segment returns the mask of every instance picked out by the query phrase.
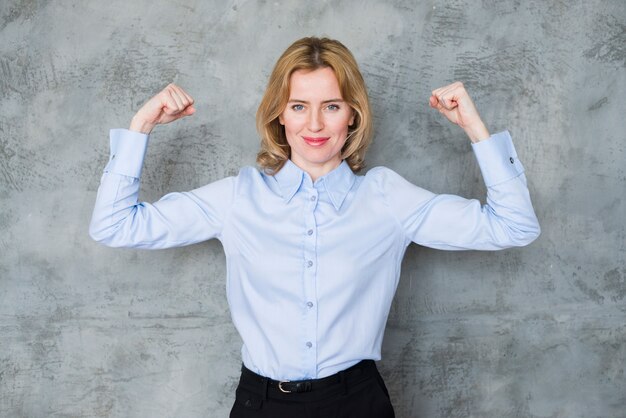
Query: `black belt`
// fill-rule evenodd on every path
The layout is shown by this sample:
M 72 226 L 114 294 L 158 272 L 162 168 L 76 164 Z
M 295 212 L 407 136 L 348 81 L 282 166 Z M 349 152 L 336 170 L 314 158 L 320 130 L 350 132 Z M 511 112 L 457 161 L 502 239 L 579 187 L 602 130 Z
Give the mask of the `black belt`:
M 301 393 L 314 391 L 340 384 L 341 383 L 346 384 L 351 382 L 364 380 L 366 378 L 376 375 L 377 371 L 375 364 L 373 360 L 364 360 L 347 369 L 327 377 L 316 379 L 292 381 L 279 381 L 264 377 L 255 373 L 242 365 L 242 373 L 240 382 L 249 385 L 259 385 L 260 388 L 265 387 L 277 389 L 283 393 Z

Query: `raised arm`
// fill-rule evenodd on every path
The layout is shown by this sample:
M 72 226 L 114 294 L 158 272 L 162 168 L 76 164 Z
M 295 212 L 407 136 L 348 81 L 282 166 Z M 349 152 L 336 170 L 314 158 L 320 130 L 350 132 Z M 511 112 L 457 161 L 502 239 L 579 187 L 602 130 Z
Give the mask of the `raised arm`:
M 473 249 L 482 250 L 494 250 L 528 244 L 538 237 L 540 229 L 531 201 L 523 168 L 508 132 L 490 135 L 462 83 L 457 82 L 433 91 L 429 101 L 431 107 L 440 111 L 447 119 L 461 127 L 470 139 L 487 188 L 486 202 L 483 206 L 479 200 L 444 194 L 435 194 L 412 184 L 390 170 L 381 170 L 379 177 L 390 209 L 399 221 L 409 240 L 429 247 L 451 250 Z
M 227 178 L 189 192 L 168 194 L 153 204 L 138 201 L 141 170 L 148 142 L 148 135 L 156 125 L 168 123 L 194 113 L 193 99 L 178 86 L 170 84 L 146 103 L 133 118 L 129 129 L 112 129 L 110 135 L 111 152 L 109 161 L 104 170 L 89 229 L 90 236 L 98 242 L 113 247 L 162 248 L 186 245 L 219 236 L 233 200 L 235 178 Z

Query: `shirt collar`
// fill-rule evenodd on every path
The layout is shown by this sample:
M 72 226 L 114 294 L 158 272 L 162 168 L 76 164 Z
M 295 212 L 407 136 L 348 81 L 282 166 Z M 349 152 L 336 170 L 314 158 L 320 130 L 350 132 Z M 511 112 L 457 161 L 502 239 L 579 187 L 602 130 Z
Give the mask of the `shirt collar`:
M 321 184 L 326 190 L 335 209 L 339 210 L 349 191 L 352 187 L 356 179 L 356 175 L 351 170 L 346 162 L 343 161 L 338 167 L 318 179 L 316 183 Z M 305 177 L 306 173 L 290 160 L 287 160 L 285 164 L 281 169 L 274 177 L 278 183 L 284 200 L 288 203 L 300 188 Z

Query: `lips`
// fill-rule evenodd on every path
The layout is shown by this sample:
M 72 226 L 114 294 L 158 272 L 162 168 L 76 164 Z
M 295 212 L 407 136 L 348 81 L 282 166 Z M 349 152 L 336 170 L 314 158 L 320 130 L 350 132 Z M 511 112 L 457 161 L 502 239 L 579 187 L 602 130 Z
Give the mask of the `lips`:
M 305 137 L 307 136 L 303 137 L 303 138 L 306 143 L 311 146 L 315 146 L 315 147 L 324 145 L 330 138 L 331 137 Z

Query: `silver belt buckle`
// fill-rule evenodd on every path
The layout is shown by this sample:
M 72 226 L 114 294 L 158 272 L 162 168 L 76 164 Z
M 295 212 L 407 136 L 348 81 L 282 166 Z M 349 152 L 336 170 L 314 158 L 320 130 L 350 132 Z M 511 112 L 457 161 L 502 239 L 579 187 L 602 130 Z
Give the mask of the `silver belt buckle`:
M 278 387 L 281 392 L 286 393 L 292 393 L 292 391 L 286 390 L 282 388 L 282 384 L 284 383 L 288 383 L 290 381 L 282 381 L 278 383 Z

